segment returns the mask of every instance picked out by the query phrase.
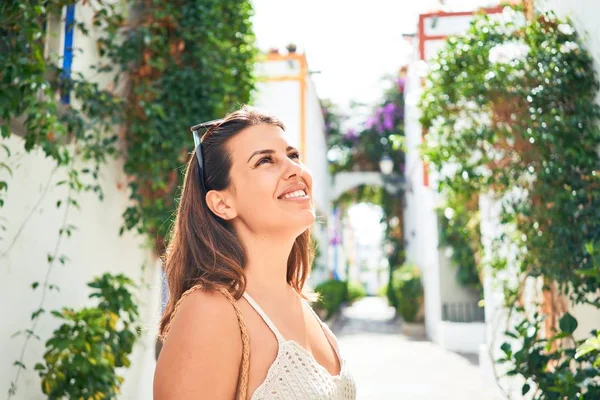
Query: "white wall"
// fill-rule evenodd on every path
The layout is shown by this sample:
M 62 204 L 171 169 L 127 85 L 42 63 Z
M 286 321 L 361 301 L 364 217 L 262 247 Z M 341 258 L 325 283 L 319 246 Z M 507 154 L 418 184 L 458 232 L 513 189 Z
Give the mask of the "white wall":
M 440 295 L 442 303 L 477 303 L 480 299 L 480 294 L 475 290 L 468 288 L 466 288 L 459 283 L 456 277 L 457 273 L 457 268 L 451 261 L 450 256 L 451 248 L 443 247 L 438 250 L 438 258 L 440 278 Z
M 449 350 L 469 354 L 479 354 L 480 346 L 485 343 L 485 338 L 486 330 L 485 323 L 481 322 L 465 323 L 442 321 L 439 325 L 439 344 L 443 347 Z
M 126 274 L 139 284 L 145 282 L 149 287 L 137 291 L 139 309 L 144 332 L 132 355 L 132 367 L 122 373 L 126 381 L 122 388 L 122 399 L 147 399 L 152 397 L 152 379 L 154 367 L 154 342 L 159 314 L 160 274 L 156 259 L 145 245 L 145 238 L 132 233 L 118 234 L 123 221 L 121 216 L 129 201 L 121 160 L 112 160 L 101 169 L 101 182 L 105 195 L 105 200 L 100 202 L 94 194 L 85 194 L 77 197 L 82 209 L 71 208 L 66 221 L 78 227 L 71 238 L 64 239 L 59 248 L 59 254 L 68 256 L 69 260 L 65 266 L 57 262 L 49 274 L 49 283 L 60 286 L 60 292 L 49 291 L 43 306 L 47 311 L 69 306 L 75 308 L 96 304 L 88 298 L 90 292 L 85 283 L 106 272 Z M 0 312 L 2 319 L 0 326 L 0 393 L 6 394 L 16 372 L 13 362 L 19 358 L 24 337 L 9 338 L 15 331 L 31 328 L 30 314 L 38 308 L 42 292 L 40 287 L 33 291 L 30 284 L 35 281 L 42 282 L 48 270 L 47 253 L 53 253 L 64 216 L 64 207 L 56 209 L 56 200 L 65 198 L 67 192 L 66 185 L 55 187 L 56 183 L 65 178 L 62 172 L 52 173 L 54 163 L 39 151 L 24 153 L 22 138 L 14 136 L 2 143 L 9 146 L 13 154 L 8 161 L 13 170 L 12 177 L 0 170 L 10 185 L 5 205 L 0 211 L 7 229 L 0 244 L 0 254 L 5 253 L 14 239 L 14 244 L 6 254 L 0 257 Z M 21 374 L 16 399 L 44 399 L 40 387 L 40 379 L 33 369 L 34 364 L 41 361 L 45 350 L 44 343 L 60 322 L 49 314 L 43 314 L 35 331 L 43 341 L 31 340 L 25 353 L 24 361 L 28 368 Z M 97 33 L 92 26 L 88 26 L 93 37 L 87 38 L 75 31 L 74 46 L 83 49 L 83 55 L 75 52 L 72 70 L 89 74 L 89 65 L 97 61 L 95 38 Z M 78 3 L 76 9 L 76 19 L 91 21 L 91 9 Z M 64 21 L 59 27 L 64 30 Z
M 438 227 L 435 210 L 436 195 L 435 190 L 432 186 L 426 187 L 423 182 L 423 165 L 419 152 L 419 147 L 422 142 L 422 129 L 419 122 L 420 114 L 417 104 L 421 91 L 419 71 L 419 64 L 416 60 L 417 55 L 415 51 L 415 60 L 408 67 L 405 90 L 405 128 L 407 152 L 406 157 L 406 168 L 407 190 L 405 194 L 406 202 L 406 208 L 404 214 L 404 230 L 406 241 L 406 253 L 407 261 L 415 264 L 421 269 L 425 294 L 425 320 L 427 335 L 435 340 L 437 336 L 437 326 L 441 318 L 440 278 L 438 258 Z
M 118 234 L 122 221 L 121 215 L 128 203 L 128 192 L 117 188 L 117 184 L 125 182 L 121 161 L 112 161 L 102 171 L 102 182 L 106 198 L 101 202 L 92 194 L 84 194 L 77 199 L 81 205 L 81 210 L 71 209 L 67 221 L 78 227 L 73 235 L 62 242 L 59 253 L 67 256 L 71 260 L 64 266 L 56 262 L 49 276 L 49 282 L 60 286 L 60 292 L 49 291 L 44 306 L 47 311 L 67 306 L 76 308 L 95 303 L 86 297 L 91 293 L 85 283 L 104 272 L 124 273 L 139 284 L 143 280 L 151 286 L 138 292 L 141 320 L 144 327 L 144 336 L 132 358 L 132 367 L 124 373 L 123 399 L 148 399 L 151 394 L 155 329 L 158 320 L 160 284 L 158 267 L 154 256 L 144 245 L 144 238 L 127 232 L 120 238 Z M 37 151 L 24 155 L 22 139 L 13 137 L 6 141 L 14 154 L 13 159 L 21 159 L 10 178 L 8 196 L 1 215 L 7 218 L 7 231 L 0 245 L 3 253 L 22 226 L 21 232 L 9 252 L 0 259 L 0 300 L 3 322 L 0 326 L 0 352 L 3 356 L 0 365 L 0 393 L 6 393 L 15 374 L 12 362 L 18 359 L 23 341 L 23 337 L 9 338 L 13 333 L 31 327 L 30 314 L 39 307 L 41 289 L 31 290 L 31 282 L 42 282 L 48 270 L 46 255 L 53 252 L 64 215 L 64 208 L 56 209 L 56 201 L 66 197 L 66 186 L 55 187 L 55 183 L 65 178 L 59 173 L 52 175 L 53 163 Z M 29 367 L 20 378 L 18 399 L 46 398 L 40 392 L 39 378 L 32 368 L 35 363 L 41 361 L 44 350 L 43 342 L 31 340 L 23 362 Z M 58 325 L 57 319 L 48 315 L 41 315 L 36 332 L 44 342 Z M 49 179 L 51 183 L 46 194 L 43 193 Z

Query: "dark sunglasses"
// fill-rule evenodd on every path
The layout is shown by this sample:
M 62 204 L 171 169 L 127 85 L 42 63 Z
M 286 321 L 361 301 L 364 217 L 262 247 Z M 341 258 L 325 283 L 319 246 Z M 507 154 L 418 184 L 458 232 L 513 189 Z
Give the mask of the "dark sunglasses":
M 207 189 L 205 183 L 204 164 L 204 160 L 201 142 L 201 137 L 211 130 L 220 125 L 223 121 L 223 119 L 218 119 L 205 122 L 193 126 L 189 129 L 192 131 L 195 148 L 196 152 L 196 156 L 199 167 L 200 182 L 202 187 L 205 194 L 207 193 Z M 200 132 L 201 130 L 205 130 L 201 136 Z

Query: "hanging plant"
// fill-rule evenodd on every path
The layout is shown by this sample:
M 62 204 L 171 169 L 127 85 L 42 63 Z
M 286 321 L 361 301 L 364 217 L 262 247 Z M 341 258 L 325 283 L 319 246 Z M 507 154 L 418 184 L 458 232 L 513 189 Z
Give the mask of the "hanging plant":
M 355 170 L 362 171 L 379 171 L 379 162 L 386 153 L 394 162 L 396 173 L 404 173 L 404 76 L 399 76 L 391 82 L 390 88 L 384 94 L 380 103 L 375 106 L 371 114 L 360 128 L 346 128 L 348 116 L 344 115 L 330 102 L 324 100 L 322 108 L 326 126 L 330 159 L 330 169 L 332 173 Z

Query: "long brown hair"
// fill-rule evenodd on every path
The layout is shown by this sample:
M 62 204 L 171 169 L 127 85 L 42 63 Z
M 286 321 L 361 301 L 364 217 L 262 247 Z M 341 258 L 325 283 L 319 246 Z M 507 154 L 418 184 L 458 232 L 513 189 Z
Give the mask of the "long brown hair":
M 206 194 L 200 183 L 199 166 L 194 152 L 187 164 L 183 186 L 175 220 L 165 258 L 165 269 L 169 293 L 169 298 L 160 323 L 160 336 L 164 335 L 172 317 L 176 303 L 187 290 L 199 284 L 208 289 L 227 289 L 236 300 L 243 296 L 246 285 L 244 270 L 246 259 L 245 251 L 231 224 L 212 213 L 205 200 Z M 206 190 L 224 190 L 230 186 L 231 157 L 226 148 L 226 144 L 229 139 L 248 127 L 261 124 L 275 125 L 285 130 L 281 121 L 271 116 L 261 113 L 251 107 L 246 106 L 226 116 L 220 124 L 208 130 L 202 139 L 202 150 L 204 161 L 204 174 Z M 287 262 L 287 281 L 299 294 L 303 295 L 303 289 L 314 255 L 309 228 L 296 238 Z

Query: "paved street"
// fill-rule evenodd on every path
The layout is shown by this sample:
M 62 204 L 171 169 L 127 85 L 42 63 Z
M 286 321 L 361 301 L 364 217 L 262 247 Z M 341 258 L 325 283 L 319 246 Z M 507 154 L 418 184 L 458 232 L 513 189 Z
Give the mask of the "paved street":
M 359 400 L 471 400 L 484 400 L 481 374 L 475 356 L 468 357 L 447 351 L 423 338 L 405 336 L 401 333 L 400 322 L 393 319 L 393 309 L 387 306 L 386 301 L 381 298 L 368 297 L 345 309 L 339 319 L 333 323 L 333 329 L 340 342 L 341 350 L 356 380 Z

